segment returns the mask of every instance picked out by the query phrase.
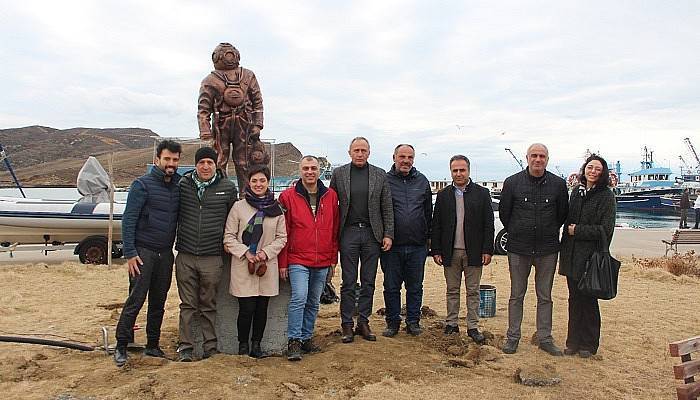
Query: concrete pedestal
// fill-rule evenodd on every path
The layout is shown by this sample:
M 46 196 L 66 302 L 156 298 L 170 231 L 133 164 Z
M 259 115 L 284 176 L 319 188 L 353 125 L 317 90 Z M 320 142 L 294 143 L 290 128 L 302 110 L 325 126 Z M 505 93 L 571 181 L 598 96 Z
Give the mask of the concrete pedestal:
M 229 293 L 230 267 L 226 266 L 222 272 L 217 294 L 217 313 L 216 326 L 218 342 L 218 350 L 224 353 L 237 354 L 238 350 L 237 318 L 238 314 L 238 300 Z M 287 319 L 288 305 L 291 294 L 291 288 L 288 281 L 280 280 L 280 292 L 278 296 L 270 298 L 268 309 L 268 319 L 261 346 L 264 352 L 270 354 L 280 354 L 286 349 L 287 341 Z M 201 357 L 202 351 L 202 337 L 199 325 L 196 321 L 193 325 L 193 331 L 195 339 L 194 352 L 196 357 Z

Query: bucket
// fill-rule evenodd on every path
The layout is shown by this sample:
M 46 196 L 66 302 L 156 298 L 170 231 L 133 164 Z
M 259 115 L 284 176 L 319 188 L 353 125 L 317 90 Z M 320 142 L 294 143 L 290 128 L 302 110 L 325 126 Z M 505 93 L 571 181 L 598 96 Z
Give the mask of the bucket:
M 480 285 L 479 298 L 479 318 L 487 318 L 494 317 L 496 313 L 496 287 L 492 285 Z

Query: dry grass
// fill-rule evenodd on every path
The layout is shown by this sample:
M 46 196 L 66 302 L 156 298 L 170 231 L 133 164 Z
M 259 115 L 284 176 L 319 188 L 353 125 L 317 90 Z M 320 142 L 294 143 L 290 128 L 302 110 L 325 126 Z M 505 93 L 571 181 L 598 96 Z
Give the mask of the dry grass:
M 644 269 L 659 269 L 664 270 L 676 276 L 683 276 L 700 277 L 700 256 L 696 255 L 694 250 L 691 250 L 683 254 L 676 254 L 671 257 L 633 258 L 634 265 Z

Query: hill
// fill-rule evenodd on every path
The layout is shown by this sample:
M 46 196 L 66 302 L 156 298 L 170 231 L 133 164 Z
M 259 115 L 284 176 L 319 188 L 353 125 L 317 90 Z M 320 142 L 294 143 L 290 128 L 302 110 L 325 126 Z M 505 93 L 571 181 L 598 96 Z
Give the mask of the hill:
M 154 143 L 160 139 L 159 135 L 149 129 L 135 128 L 111 128 L 107 129 L 85 128 L 74 128 L 62 130 L 40 126 L 0 129 L 0 142 L 5 148 L 20 181 L 25 186 L 74 186 L 78 173 L 88 156 L 95 156 L 108 170 L 109 158 L 113 157 L 113 169 L 115 184 L 121 187 L 127 186 L 137 177 L 145 173 L 147 164 L 153 162 Z M 302 154 L 292 143 L 279 143 L 274 146 L 275 164 L 275 176 L 293 175 L 297 173 L 297 162 Z M 194 165 L 194 154 L 198 148 L 207 144 L 196 139 L 183 142 L 182 165 Z M 0 170 L 0 186 L 14 186 L 10 177 L 3 166 Z M 233 175 L 235 170 L 230 162 L 228 174 Z M 272 150 L 268 144 L 268 153 Z

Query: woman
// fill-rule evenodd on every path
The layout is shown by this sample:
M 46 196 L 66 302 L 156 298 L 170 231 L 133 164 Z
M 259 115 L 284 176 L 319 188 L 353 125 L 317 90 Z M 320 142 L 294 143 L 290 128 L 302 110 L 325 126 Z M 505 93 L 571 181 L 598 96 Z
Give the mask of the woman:
M 264 166 L 254 166 L 248 172 L 249 185 L 246 187 L 244 200 L 236 202 L 230 210 L 226 223 L 224 238 L 224 244 L 226 251 L 232 254 L 231 267 L 230 293 L 239 299 L 239 312 L 237 323 L 240 355 L 248 354 L 252 357 L 259 358 L 263 355 L 260 345 L 264 332 L 267 318 L 268 299 L 279 294 L 279 276 L 286 276 L 286 270 L 278 270 L 278 255 L 287 242 L 285 220 L 281 207 L 269 190 L 270 170 Z M 250 347 L 248 341 L 249 335 L 251 340 Z M 250 336 L 251 324 L 253 329 Z
M 578 291 L 578 284 L 585 271 L 586 262 L 599 245 L 600 231 L 601 226 L 609 244 L 612 239 L 615 222 L 616 203 L 613 193 L 608 187 L 610 180 L 607 162 L 601 157 L 594 154 L 589 157 L 581 168 L 579 179 L 580 185 L 572 191 L 569 203 L 568 222 L 563 231 L 559 273 L 567 277 L 569 296 L 568 304 L 569 318 L 565 354 L 570 355 L 579 354 L 580 357 L 587 358 L 598 352 L 601 320 L 597 299 L 586 295 Z

